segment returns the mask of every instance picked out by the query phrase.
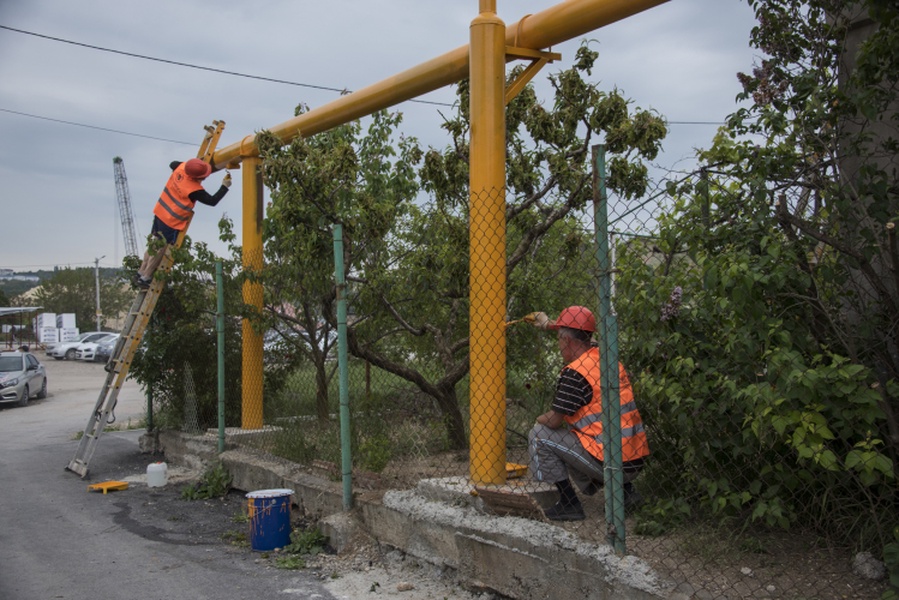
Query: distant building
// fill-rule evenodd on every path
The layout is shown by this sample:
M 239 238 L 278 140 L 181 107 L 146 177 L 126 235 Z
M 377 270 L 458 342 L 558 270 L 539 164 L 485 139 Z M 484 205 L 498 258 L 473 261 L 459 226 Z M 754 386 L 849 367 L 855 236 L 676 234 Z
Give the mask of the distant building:
M 0 269 L 0 280 L 12 280 L 34 282 L 39 282 L 39 277 L 35 275 L 17 275 L 13 269 Z

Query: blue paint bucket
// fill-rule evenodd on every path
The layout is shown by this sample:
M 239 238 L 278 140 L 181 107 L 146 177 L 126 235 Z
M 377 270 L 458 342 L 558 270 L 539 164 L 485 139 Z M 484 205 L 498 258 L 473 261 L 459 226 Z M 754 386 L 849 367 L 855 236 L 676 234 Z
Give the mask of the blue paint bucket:
M 271 489 L 250 492 L 245 495 L 248 499 L 248 512 L 251 548 L 255 551 L 268 551 L 283 547 L 290 543 L 291 523 L 291 503 L 290 498 L 294 491 L 287 489 Z

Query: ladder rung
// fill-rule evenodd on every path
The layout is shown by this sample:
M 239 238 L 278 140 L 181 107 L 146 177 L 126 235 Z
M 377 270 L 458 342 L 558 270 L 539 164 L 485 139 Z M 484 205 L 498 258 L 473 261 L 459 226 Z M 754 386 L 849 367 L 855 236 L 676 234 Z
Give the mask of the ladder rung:
M 164 286 L 161 278 L 153 281 L 148 289 L 139 289 L 127 316 L 121 333 L 121 337 L 114 348 L 112 356 L 105 367 L 108 374 L 75 455 L 67 468 L 85 477 L 88 470 L 88 464 L 97 443 L 117 403 L 117 397 L 123 378 L 127 373 L 134 353 L 148 324 Z M 198 157 L 208 160 L 212 156 L 224 126 L 224 121 L 214 121 L 214 127 L 206 128 L 207 134 L 202 142 Z M 159 268 L 164 274 L 170 271 L 174 261 L 172 250 L 180 246 L 189 225 L 189 220 L 184 229 L 179 235 L 175 244 L 167 248 Z

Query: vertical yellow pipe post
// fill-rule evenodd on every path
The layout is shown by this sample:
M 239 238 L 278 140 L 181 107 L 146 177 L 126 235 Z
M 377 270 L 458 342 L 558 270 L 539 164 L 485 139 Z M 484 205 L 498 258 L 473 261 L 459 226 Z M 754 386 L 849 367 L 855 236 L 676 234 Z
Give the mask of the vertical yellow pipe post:
M 496 0 L 480 0 L 480 13 L 470 26 L 470 104 L 471 126 L 470 153 L 470 470 L 471 481 L 476 484 L 499 484 L 505 482 L 506 368 L 505 316 L 506 310 L 505 133 L 504 91 L 505 87 L 505 25 L 496 14 Z
M 263 210 L 263 188 L 261 170 L 261 159 L 257 157 L 244 157 L 242 163 L 242 207 L 243 217 L 242 240 L 243 247 L 242 262 L 244 270 L 251 273 L 261 273 L 263 266 L 262 230 Z M 263 335 L 255 330 L 249 320 L 245 318 L 242 323 L 242 429 L 260 429 L 263 425 Z M 246 281 L 243 286 L 243 299 L 245 304 L 252 306 L 261 313 L 263 307 L 263 288 L 260 282 Z

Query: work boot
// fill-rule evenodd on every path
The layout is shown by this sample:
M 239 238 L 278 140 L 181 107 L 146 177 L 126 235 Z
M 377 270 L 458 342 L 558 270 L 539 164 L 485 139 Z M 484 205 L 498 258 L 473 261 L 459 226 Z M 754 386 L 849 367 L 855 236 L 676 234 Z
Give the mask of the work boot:
M 581 503 L 564 505 L 561 501 L 551 507 L 543 511 L 547 518 L 554 521 L 580 521 L 585 519 L 585 514 Z
M 603 486 L 603 482 L 598 480 L 594 479 L 582 490 L 583 494 L 589 496 L 593 496 L 597 494 L 601 490 Z

